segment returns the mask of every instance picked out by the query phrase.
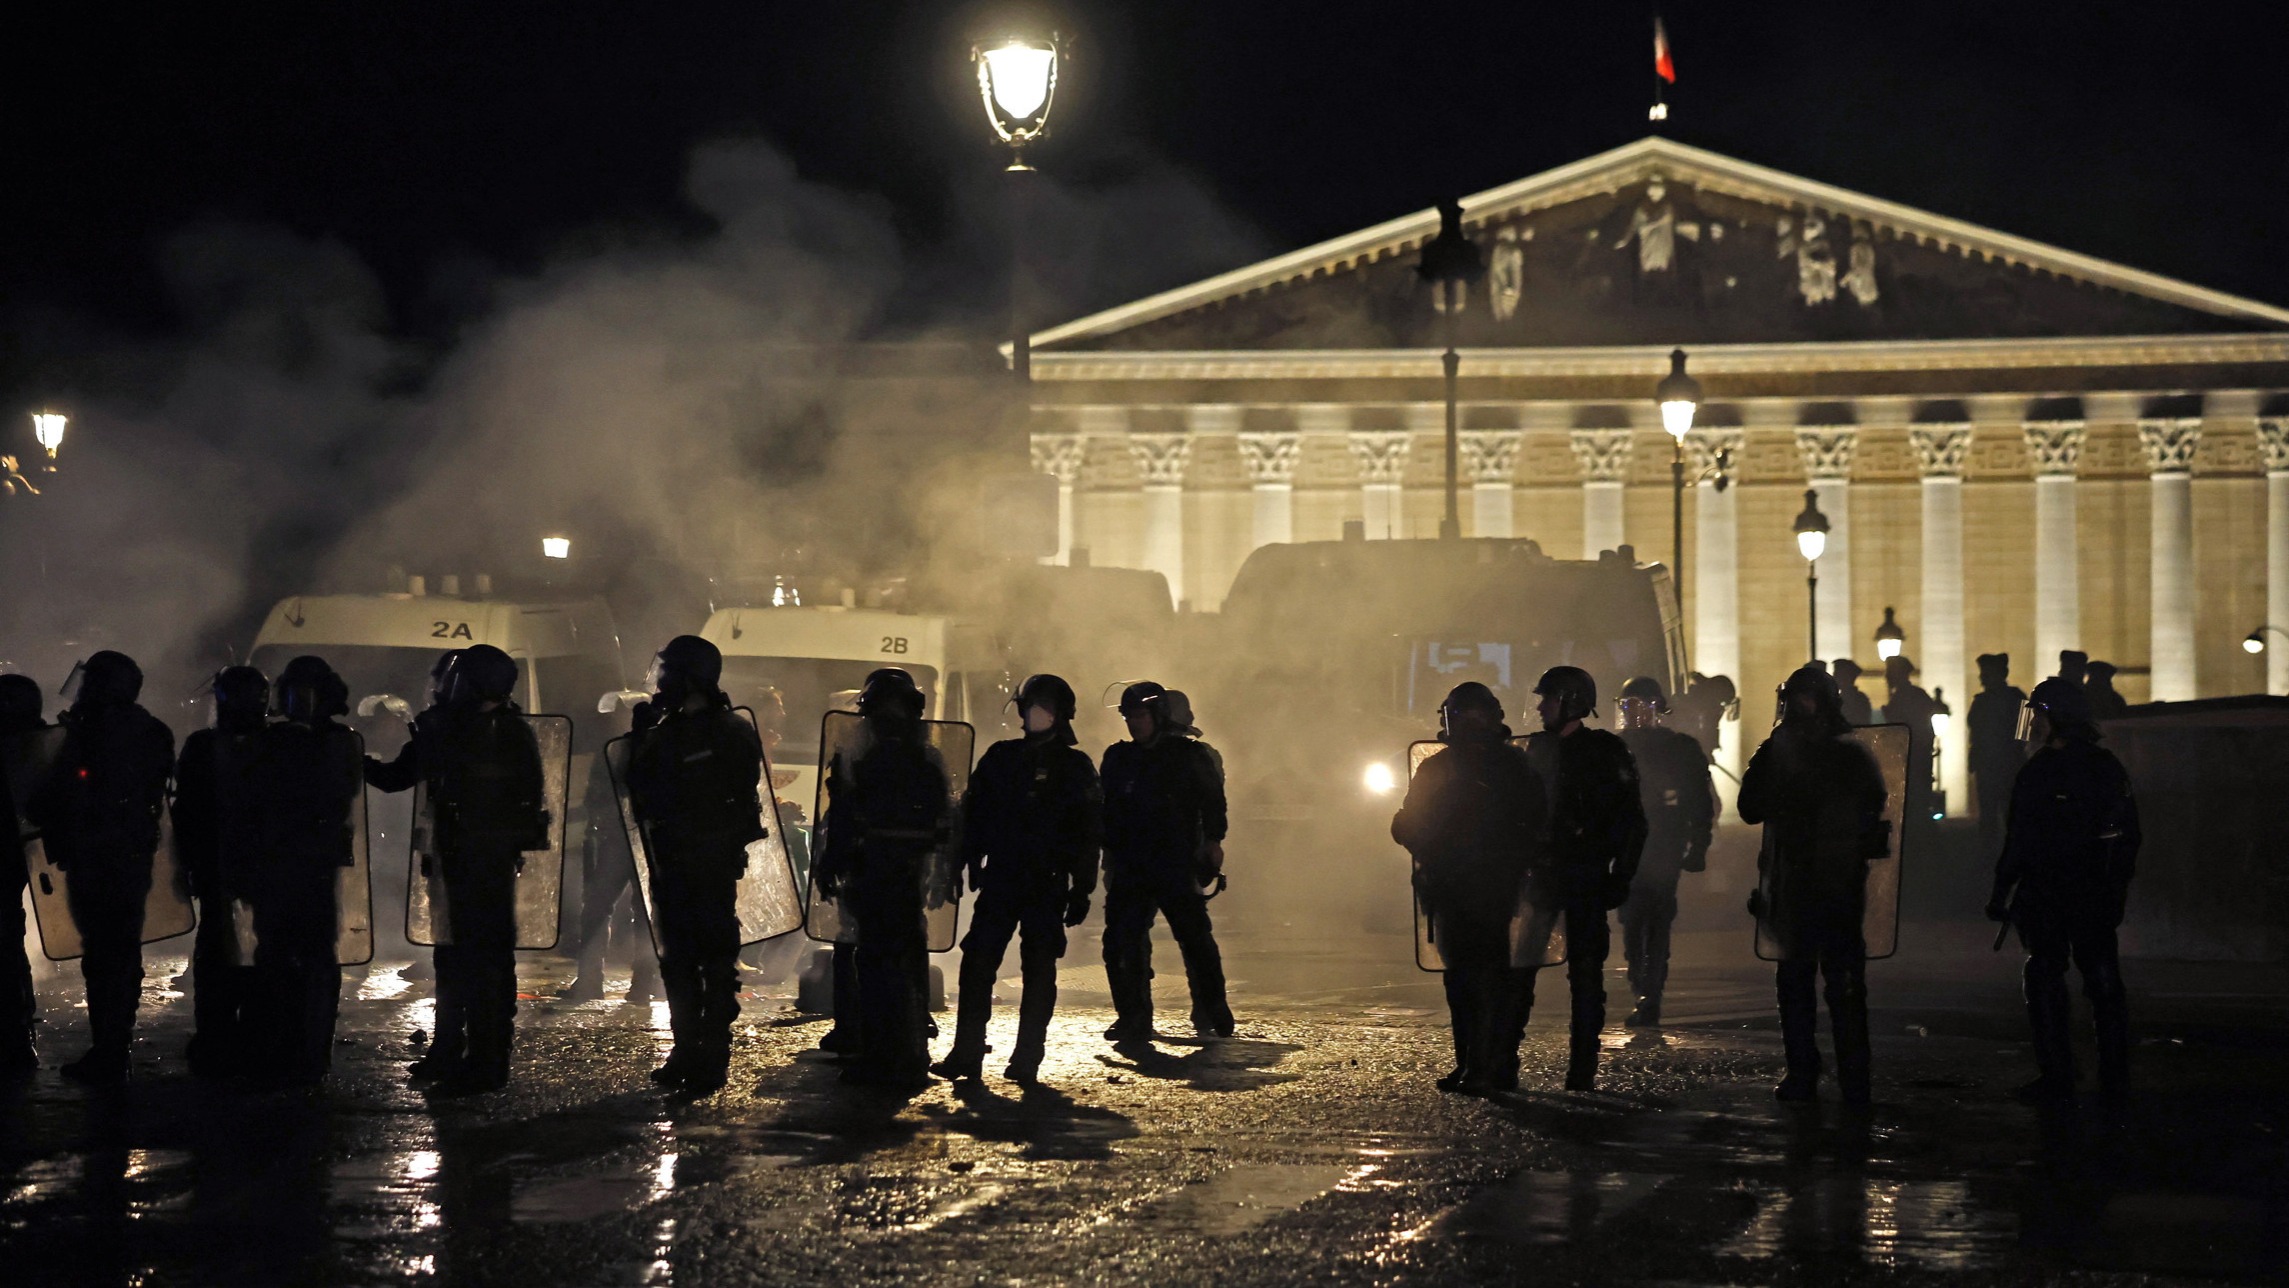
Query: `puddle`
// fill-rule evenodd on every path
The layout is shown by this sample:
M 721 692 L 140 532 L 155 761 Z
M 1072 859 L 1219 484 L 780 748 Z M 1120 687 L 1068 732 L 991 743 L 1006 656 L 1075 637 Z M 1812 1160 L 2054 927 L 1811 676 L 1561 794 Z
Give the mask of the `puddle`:
M 1645 1199 L 1671 1178 L 1665 1174 L 1644 1173 L 1522 1172 L 1452 1208 L 1405 1237 L 1409 1240 L 1462 1237 L 1489 1238 L 1512 1244 L 1531 1246 L 1580 1242 Z
M 1174 1227 L 1211 1236 L 1238 1234 L 1349 1183 L 1357 1185 L 1378 1165 L 1290 1164 L 1242 1164 L 1209 1179 L 1171 1192 L 1139 1210 L 1134 1219 L 1167 1229 Z
M 1909 1182 L 1833 1175 L 1792 1189 L 1766 1188 L 1759 1195 L 1759 1214 L 1753 1222 L 1718 1253 L 1760 1259 L 1819 1255 L 1832 1258 L 1857 1253 L 1863 1264 L 1953 1274 L 2002 1263 L 2017 1243 L 2017 1220 L 2012 1214 L 1976 1204 L 1965 1181 Z

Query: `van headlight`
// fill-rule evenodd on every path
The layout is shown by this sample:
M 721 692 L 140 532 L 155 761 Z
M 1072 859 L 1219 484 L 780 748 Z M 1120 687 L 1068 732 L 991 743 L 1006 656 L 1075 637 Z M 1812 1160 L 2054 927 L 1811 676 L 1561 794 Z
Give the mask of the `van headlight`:
M 1362 784 L 1369 794 L 1379 796 L 1387 795 L 1394 791 L 1397 785 L 1396 775 L 1390 765 L 1383 761 L 1371 761 L 1365 767 L 1362 777 Z

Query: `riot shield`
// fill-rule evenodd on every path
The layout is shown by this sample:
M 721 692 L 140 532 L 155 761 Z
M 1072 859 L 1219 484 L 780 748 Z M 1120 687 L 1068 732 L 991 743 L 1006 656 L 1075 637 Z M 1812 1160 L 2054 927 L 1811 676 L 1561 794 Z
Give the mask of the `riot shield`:
M 974 749 L 974 729 L 964 722 L 921 721 L 926 749 L 947 776 L 948 793 L 937 835 L 939 840 L 922 875 L 930 952 L 950 952 L 956 939 L 959 904 L 953 888 L 960 869 L 960 803 L 966 790 Z M 863 718 L 849 711 L 832 711 L 823 718 L 811 850 L 811 872 L 817 872 L 820 861 L 837 843 L 830 832 L 831 784 L 836 775 L 854 775 L 872 744 L 872 732 Z M 856 943 L 861 929 L 843 912 L 837 901 L 816 890 L 815 882 L 807 885 L 804 930 L 813 940 Z
M 1903 861 L 1911 729 L 1905 723 L 1855 727 L 1851 734 L 1871 753 L 1882 775 L 1886 792 L 1884 820 L 1889 839 L 1885 855 L 1868 861 L 1862 919 L 1862 928 L 1868 959 L 1891 957 L 1897 948 L 1900 880 Z M 1755 952 L 1760 959 L 1777 962 L 1790 956 L 1791 926 L 1798 910 L 1781 865 L 1771 861 L 1772 828 L 1767 824 L 1760 860 L 1760 883 L 1767 914 L 1757 922 Z
M 554 948 L 559 936 L 573 726 L 568 716 L 529 714 L 523 716 L 535 736 L 543 773 L 543 808 L 549 813 L 547 846 L 524 852 L 515 887 L 516 948 L 523 950 Z M 440 862 L 423 863 L 435 847 L 433 810 L 425 782 L 415 786 L 414 827 L 408 887 L 406 933 L 409 942 L 422 947 L 450 944 L 447 894 Z
M 352 841 L 352 864 L 339 869 L 336 879 L 336 963 L 343 966 L 363 965 L 373 960 L 374 928 L 367 790 L 361 787 L 347 808 Z M 253 909 L 242 893 L 232 899 L 230 907 L 238 963 L 251 966 L 258 942 Z M 355 731 L 344 729 L 350 738 L 342 745 L 354 771 L 361 779 L 365 744 Z M 228 792 L 230 779 L 218 773 L 218 788 Z M 237 847 L 226 845 L 223 857 L 226 862 L 237 852 Z M 228 794 L 219 813 L 227 814 L 233 804 Z M 243 880 L 226 883 L 243 891 Z
M 82 940 L 70 908 L 66 872 L 51 861 L 39 833 L 22 814 L 24 801 L 62 749 L 67 730 L 61 726 L 50 726 L 9 739 L 0 750 L 0 772 L 5 774 L 14 806 L 44 955 L 51 961 L 73 960 L 82 954 Z M 160 841 L 153 858 L 151 886 L 146 900 L 142 942 L 149 944 L 188 933 L 196 928 L 196 912 L 172 845 L 171 827 L 163 811 L 160 818 Z
M 801 893 L 772 786 L 773 770 L 766 753 L 758 785 L 760 824 L 767 834 L 747 847 L 746 867 L 736 887 L 735 908 L 742 947 L 793 932 L 803 926 L 804 914 Z M 627 771 L 636 736 L 632 734 L 611 739 L 602 750 L 630 851 L 656 953 L 662 950 L 654 901 L 653 847 L 648 830 L 637 816 L 628 787 Z M 752 710 L 735 708 L 753 726 L 756 720 Z
M 1561 965 L 1566 959 L 1566 944 L 1563 923 L 1557 909 L 1540 907 L 1523 884 L 1510 922 L 1511 964 L 1514 969 Z M 1414 951 L 1417 968 L 1430 972 L 1441 972 L 1446 968 L 1437 946 L 1432 919 L 1416 894 L 1413 898 Z M 1420 741 L 1410 744 L 1408 755 L 1408 778 L 1410 782 L 1425 761 L 1445 745 L 1436 741 Z

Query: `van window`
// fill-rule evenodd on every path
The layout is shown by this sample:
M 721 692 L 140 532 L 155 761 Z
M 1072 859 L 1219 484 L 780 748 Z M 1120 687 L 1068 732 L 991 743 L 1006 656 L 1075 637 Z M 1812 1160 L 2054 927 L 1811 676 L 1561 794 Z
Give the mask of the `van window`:
M 600 715 L 596 710 L 598 697 L 625 687 L 618 662 L 610 658 L 575 654 L 537 659 L 528 665 L 537 689 L 537 709 L 570 717 L 573 723 L 575 751 L 586 752 L 600 748 L 605 740 L 627 730 L 627 716 Z
M 857 689 L 877 666 L 875 662 L 829 659 L 726 656 L 722 687 L 735 705 L 750 706 L 766 719 L 766 705 L 760 696 L 766 688 L 776 688 L 784 701 L 787 717 L 779 731 L 784 739 L 781 756 L 815 757 L 820 724 L 836 692 Z M 939 680 L 935 668 L 911 663 L 903 668 L 912 674 L 925 697 L 925 711 L 929 710 Z

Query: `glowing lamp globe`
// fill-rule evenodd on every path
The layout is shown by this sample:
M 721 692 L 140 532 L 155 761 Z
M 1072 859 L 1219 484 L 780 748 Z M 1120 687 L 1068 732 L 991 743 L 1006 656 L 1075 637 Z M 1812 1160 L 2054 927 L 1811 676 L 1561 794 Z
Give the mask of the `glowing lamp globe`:
M 1686 372 L 1687 355 L 1683 349 L 1675 349 L 1670 356 L 1672 371 L 1657 386 L 1656 397 L 1665 431 L 1679 441 L 1691 430 L 1702 395 L 1700 383 Z
M 1877 652 L 1880 658 L 1887 661 L 1900 655 L 1904 646 L 1904 632 L 1896 623 L 1893 607 L 1885 607 L 1884 620 L 1875 633 L 1874 639 Z
M 1044 41 L 1013 38 L 991 47 L 982 46 L 973 50 L 981 95 L 992 127 L 1001 140 L 1020 148 L 1045 134 L 1057 84 L 1060 54 L 1056 37 Z
M 36 441 L 41 445 L 50 459 L 56 458 L 69 421 L 66 415 L 50 412 L 32 413 L 32 418 Z
M 544 558 L 563 560 L 569 558 L 571 546 L 569 538 L 558 536 L 543 537 L 541 543 Z
M 1800 553 L 1807 562 L 1816 562 L 1823 554 L 1831 523 L 1817 507 L 1817 491 L 1809 489 L 1805 493 L 1805 508 L 1794 520 L 1793 530 Z

